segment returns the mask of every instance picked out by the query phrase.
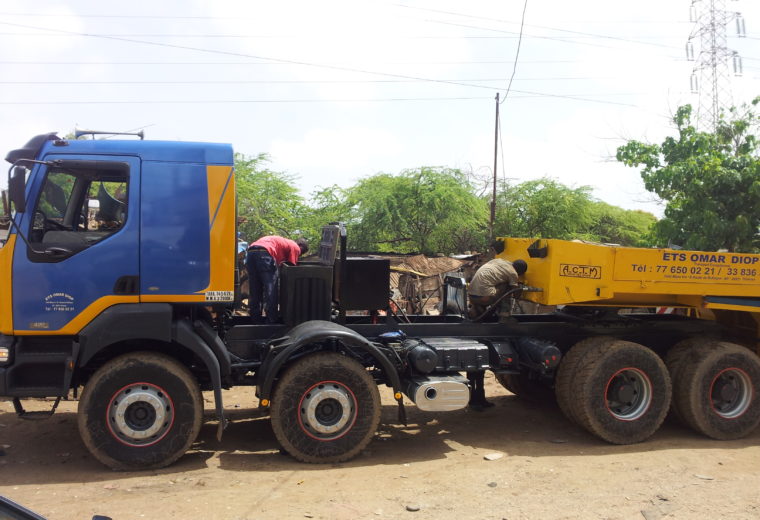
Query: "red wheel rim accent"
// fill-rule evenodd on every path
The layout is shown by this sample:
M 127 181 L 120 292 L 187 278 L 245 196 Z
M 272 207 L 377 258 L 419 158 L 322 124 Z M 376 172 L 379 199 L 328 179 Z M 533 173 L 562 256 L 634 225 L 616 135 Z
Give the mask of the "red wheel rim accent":
M 151 383 L 143 382 L 138 382 L 124 386 L 114 393 L 109 402 L 105 414 L 106 414 L 105 421 L 109 431 L 115 439 L 126 446 L 140 448 L 148 447 L 154 445 L 162 440 L 172 428 L 175 418 L 175 407 L 172 399 L 169 393 L 159 386 Z M 149 443 L 143 444 L 136 444 L 130 443 L 123 439 L 114 431 L 110 421 L 109 412 L 114 401 L 121 392 L 130 387 L 144 386 L 143 385 L 156 389 L 164 395 L 169 402 L 172 413 L 170 423 L 165 429 L 163 433 L 156 439 Z
M 754 399 L 754 387 L 748 374 L 742 369 L 735 367 L 730 367 L 722 370 L 715 376 L 711 382 L 709 391 L 710 395 L 710 406 L 712 411 L 721 418 L 728 420 L 732 420 L 737 419 L 746 413 Z M 717 381 L 728 372 L 734 372 L 738 373 L 740 382 L 740 390 L 743 390 L 750 395 L 741 398 L 739 403 L 733 407 L 742 410 L 735 414 L 726 413 L 718 411 L 715 406 L 715 401 L 713 398 L 713 392 Z
M 358 402 L 352 390 L 341 382 L 331 380 L 319 382 L 313 385 L 303 393 L 299 401 L 298 406 L 296 411 L 298 424 L 302 431 L 315 440 L 322 442 L 327 442 L 336 440 L 341 438 L 351 431 L 359 415 L 359 407 Z M 354 407 L 354 412 L 349 424 L 346 425 L 342 428 L 343 432 L 336 436 L 327 438 L 323 438 L 315 435 L 304 425 L 301 412 L 305 398 L 308 394 L 321 385 L 337 385 L 346 391 L 350 394 L 351 401 Z
M 605 408 L 615 419 L 626 422 L 636 421 L 646 414 L 650 407 L 653 400 L 652 395 L 653 394 L 651 381 L 646 374 L 641 369 L 634 367 L 625 367 L 614 373 L 608 380 L 605 386 L 604 397 Z M 626 414 L 615 413 L 610 407 L 610 402 L 608 398 L 610 387 L 616 378 L 626 372 L 632 372 L 640 387 L 640 391 L 643 391 L 642 403 L 634 407 L 633 411 Z M 642 410 L 642 405 L 645 405 Z

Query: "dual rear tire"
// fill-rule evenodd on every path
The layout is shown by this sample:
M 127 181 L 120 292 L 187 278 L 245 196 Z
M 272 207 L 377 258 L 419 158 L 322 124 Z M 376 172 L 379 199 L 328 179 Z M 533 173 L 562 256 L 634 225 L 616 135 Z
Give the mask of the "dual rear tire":
M 673 415 L 683 423 L 699 433 L 718 440 L 729 440 L 744 437 L 756 429 L 760 423 L 760 359 L 747 348 L 727 342 L 703 340 L 686 340 L 673 348 L 667 359 L 673 382 Z
M 612 338 L 600 337 L 581 341 L 571 349 L 560 365 L 555 387 L 559 406 L 567 417 L 593 434 L 611 443 L 618 444 L 630 444 L 646 440 L 657 430 L 667 415 L 671 397 L 671 383 L 665 364 L 654 352 L 641 345 Z
M 600 438 L 615 444 L 628 444 L 644 441 L 658 429 L 670 409 L 675 417 L 694 430 L 714 439 L 725 440 L 741 438 L 751 433 L 760 425 L 760 360 L 753 352 L 739 345 L 702 338 L 688 339 L 672 347 L 664 363 L 657 354 L 641 345 L 608 337 L 587 338 L 574 345 L 562 360 L 555 383 L 556 398 L 561 409 L 569 419 Z

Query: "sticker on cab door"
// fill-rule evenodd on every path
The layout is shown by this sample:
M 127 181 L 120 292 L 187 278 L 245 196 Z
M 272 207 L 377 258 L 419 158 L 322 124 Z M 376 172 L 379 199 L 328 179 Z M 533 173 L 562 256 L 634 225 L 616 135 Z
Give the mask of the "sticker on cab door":
M 48 294 L 44 299 L 44 309 L 48 312 L 69 312 L 74 311 L 74 300 L 73 296 L 62 292 Z

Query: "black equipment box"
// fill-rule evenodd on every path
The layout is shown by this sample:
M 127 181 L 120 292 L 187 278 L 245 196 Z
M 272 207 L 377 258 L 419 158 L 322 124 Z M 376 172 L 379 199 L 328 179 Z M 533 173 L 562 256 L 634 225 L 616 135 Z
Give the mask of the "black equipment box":
M 334 298 L 342 311 L 349 310 L 376 310 L 387 309 L 390 291 L 390 261 L 386 258 L 358 257 L 351 257 L 336 263 L 334 283 Z
M 280 313 L 285 324 L 291 326 L 310 320 L 330 320 L 331 315 L 333 267 L 324 265 L 303 263 L 295 266 L 291 266 L 284 264 L 280 267 Z

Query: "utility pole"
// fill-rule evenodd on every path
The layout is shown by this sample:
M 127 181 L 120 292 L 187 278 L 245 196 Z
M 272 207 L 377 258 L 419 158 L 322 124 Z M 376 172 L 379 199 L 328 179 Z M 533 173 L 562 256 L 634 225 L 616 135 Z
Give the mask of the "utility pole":
M 737 52 L 727 47 L 727 25 L 735 20 L 737 37 L 747 37 L 743 16 L 738 12 L 727 12 L 726 7 L 726 0 L 692 0 L 690 11 L 690 21 L 695 24 L 687 42 L 686 49 L 687 59 L 695 62 L 690 81 L 692 93 L 699 95 L 696 118 L 697 125 L 712 132 L 716 129 L 722 112 L 732 105 L 731 86 L 731 78 L 729 72 L 729 61 L 735 75 L 739 76 L 743 73 L 741 57 Z M 695 53 L 693 40 L 699 40 L 699 52 Z
M 489 227 L 489 237 L 490 241 L 494 241 L 494 229 L 496 209 L 497 181 L 497 161 L 499 137 L 499 100 L 500 94 L 497 92 L 495 99 L 496 100 L 495 123 L 494 161 L 493 172 L 493 186 L 490 216 Z

